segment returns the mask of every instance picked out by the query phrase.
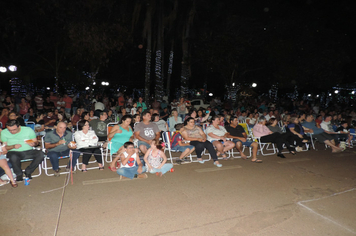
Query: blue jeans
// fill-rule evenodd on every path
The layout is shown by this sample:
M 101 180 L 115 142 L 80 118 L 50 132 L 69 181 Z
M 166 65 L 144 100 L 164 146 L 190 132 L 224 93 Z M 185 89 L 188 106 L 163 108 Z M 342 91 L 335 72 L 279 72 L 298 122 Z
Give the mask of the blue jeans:
M 147 143 L 142 141 L 138 141 L 138 147 L 140 147 L 142 145 L 146 146 L 147 148 L 148 149 L 152 147 Z
M 178 145 L 170 149 L 173 151 L 183 152 L 187 149 L 189 148 L 191 151 L 194 147 L 195 149 L 195 147 L 191 145 L 186 146 L 182 146 Z
M 138 168 L 138 166 L 133 166 L 135 167 L 126 168 L 128 167 L 123 167 L 118 169 L 117 172 L 118 175 L 121 175 L 128 178 L 133 179 L 135 175 L 136 175 L 140 174 L 137 172 Z M 144 165 L 142 168 L 142 172 L 141 174 L 145 172 L 146 172 L 146 168 Z
M 185 118 L 186 115 L 184 114 L 178 114 L 179 117 L 181 117 L 183 122 L 184 122 Z
M 59 159 L 69 156 L 69 153 L 70 149 L 68 149 L 68 150 L 60 152 L 53 152 L 49 151 L 47 155 L 50 159 L 50 161 L 52 165 L 53 170 L 57 171 L 59 168 Z M 78 152 L 72 152 L 72 169 L 75 166 L 80 155 L 80 151 L 76 151 Z M 70 162 L 69 161 L 68 166 L 70 166 Z
M 173 168 L 173 165 L 171 163 L 168 163 L 164 164 L 161 168 L 161 169 L 154 168 L 149 172 L 151 173 L 162 172 L 162 175 L 169 171 Z

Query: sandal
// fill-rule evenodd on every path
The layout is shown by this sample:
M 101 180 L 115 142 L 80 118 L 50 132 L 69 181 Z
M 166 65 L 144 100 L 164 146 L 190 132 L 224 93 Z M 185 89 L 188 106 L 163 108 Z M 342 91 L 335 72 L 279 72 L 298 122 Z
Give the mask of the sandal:
M 10 183 L 13 188 L 17 188 L 18 186 L 18 185 L 14 179 L 14 182 L 9 181 L 11 182 Z
M 104 170 L 104 166 L 100 167 L 99 166 L 99 170 Z
M 80 171 L 84 172 L 87 172 L 87 169 L 83 169 Z
M 257 163 L 262 163 L 262 160 L 258 159 L 254 160 L 251 160 L 252 162 Z

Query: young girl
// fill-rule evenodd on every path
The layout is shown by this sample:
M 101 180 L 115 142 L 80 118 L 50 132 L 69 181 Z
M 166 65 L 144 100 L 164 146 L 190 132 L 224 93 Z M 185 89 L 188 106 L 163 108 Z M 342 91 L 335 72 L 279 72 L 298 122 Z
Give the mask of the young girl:
M 152 141 L 151 146 L 151 147 L 146 153 L 144 157 L 145 163 L 147 164 L 148 170 L 151 173 L 158 173 L 160 177 L 161 176 L 170 170 L 173 166 L 172 164 L 166 164 L 167 158 L 165 154 L 164 153 L 164 143 L 160 140 L 156 145 L 156 141 Z

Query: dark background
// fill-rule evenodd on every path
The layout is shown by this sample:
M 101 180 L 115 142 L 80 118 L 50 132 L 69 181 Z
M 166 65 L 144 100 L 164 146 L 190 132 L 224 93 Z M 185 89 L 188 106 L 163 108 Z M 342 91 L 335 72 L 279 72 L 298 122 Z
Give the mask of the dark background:
M 163 83 L 164 92 L 166 90 L 169 53 L 172 48 L 174 53 L 173 70 L 169 90 L 174 97 L 181 84 L 182 64 L 188 65 L 189 77 L 187 86 L 191 89 L 200 89 L 207 83 L 207 90 L 222 97 L 226 91 L 225 86 L 234 83 L 247 87 L 253 82 L 257 83 L 256 92 L 265 92 L 278 83 L 279 93 L 292 93 L 296 84 L 300 92 L 317 93 L 330 90 L 333 86 L 354 87 L 355 78 L 355 32 L 356 26 L 354 14 L 355 5 L 354 1 L 302 0 L 258 0 L 254 1 L 248 0 L 223 1 L 201 0 L 184 1 L 172 0 L 123 1 L 105 0 L 99 1 L 89 0 L 69 1 L 39 0 L 37 1 L 2 1 L 0 21 L 1 25 L 0 64 L 6 66 L 13 64 L 19 68 L 15 73 L 0 73 L 1 88 L 9 90 L 9 79 L 16 77 L 20 78 L 23 84 L 35 90 L 47 86 L 53 88 L 57 78 L 60 91 L 70 88 L 84 90 L 93 80 L 86 75 L 94 72 L 97 85 L 102 81 L 110 81 L 110 88 L 123 87 L 129 92 L 135 89 L 144 89 L 145 83 L 146 49 L 151 48 L 152 52 L 150 93 L 154 94 L 157 90 L 156 85 Z M 155 53 L 157 49 L 163 49 L 162 82 L 156 80 L 155 71 Z M 146 18 L 150 9 L 152 17 L 150 21 Z

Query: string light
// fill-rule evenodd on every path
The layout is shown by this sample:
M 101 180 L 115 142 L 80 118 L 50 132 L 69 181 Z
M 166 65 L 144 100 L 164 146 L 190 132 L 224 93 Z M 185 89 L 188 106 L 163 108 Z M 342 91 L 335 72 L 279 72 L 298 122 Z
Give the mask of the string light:
M 156 53 L 156 58 L 155 63 L 156 61 L 155 70 L 156 80 L 155 89 L 156 87 L 155 93 L 156 100 L 161 102 L 164 94 L 164 83 L 162 73 L 162 55 L 161 50 L 157 50 Z

